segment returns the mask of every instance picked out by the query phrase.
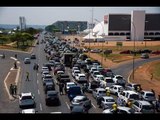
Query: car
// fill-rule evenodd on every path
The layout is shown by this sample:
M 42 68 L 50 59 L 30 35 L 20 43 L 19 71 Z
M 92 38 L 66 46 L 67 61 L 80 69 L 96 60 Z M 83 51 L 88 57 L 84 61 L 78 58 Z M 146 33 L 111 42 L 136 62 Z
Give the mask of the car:
M 113 78 L 114 83 L 118 85 L 120 85 L 124 87 L 125 87 L 126 81 L 123 77 L 124 76 L 119 75 L 115 75 Z
M 72 67 L 72 72 L 75 70 L 81 70 L 77 67 Z
M 52 75 L 48 74 L 45 74 L 43 77 L 43 79 L 53 79 Z
M 29 109 L 24 109 L 19 113 L 26 114 L 35 114 L 37 111 L 33 108 Z
M 85 109 L 85 107 L 80 105 L 78 106 L 74 106 L 71 110 L 71 114 L 84 114 L 89 112 Z
M 68 92 L 69 88 L 73 86 L 74 86 L 78 85 L 74 82 L 66 82 L 66 92 Z
M 138 93 L 134 91 L 129 90 L 125 90 L 121 92 L 118 94 L 118 97 L 124 102 L 122 103 L 127 103 L 130 99 L 130 101 L 139 100 L 140 98 Z
M 24 61 L 25 64 L 30 64 L 31 62 L 30 58 L 25 58 Z
M 46 82 L 44 88 L 45 95 L 47 92 L 48 91 L 55 90 L 55 84 L 52 82 Z
M 149 54 L 147 53 L 142 53 L 140 57 L 143 59 L 148 59 L 149 58 Z
M 43 73 L 43 71 L 49 71 L 48 67 L 44 67 L 44 65 L 41 70 L 41 73 Z
M 93 90 L 92 93 L 93 97 L 96 99 L 101 96 L 106 96 L 106 90 L 103 88 L 97 88 Z
M 19 107 L 22 109 L 35 108 L 36 106 L 35 100 L 34 99 L 34 95 L 30 92 L 26 93 L 21 93 L 19 96 Z
M 54 90 L 49 90 L 51 91 L 47 91 L 46 95 L 45 102 L 47 106 L 54 105 L 60 105 L 60 100 L 58 94 L 58 92 Z
M 100 106 L 101 106 L 103 110 L 105 109 L 112 108 L 112 106 L 115 102 L 114 98 L 111 96 L 103 96 L 101 102 Z
M 92 82 L 84 83 L 83 85 L 85 88 L 85 92 L 92 93 L 92 91 L 99 87 L 99 83 L 95 81 L 90 81 Z
M 148 101 L 148 102 L 152 103 L 156 101 L 156 97 L 154 93 L 151 91 L 150 91 L 143 90 L 139 92 L 140 98 L 142 100 Z
M 43 71 L 42 74 L 42 78 L 44 78 L 44 76 L 48 75 L 46 74 L 50 74 L 50 72 L 48 71 Z
M 44 78 L 43 81 L 43 87 L 44 85 L 45 87 L 46 83 L 50 83 L 48 82 L 53 83 L 53 79 L 48 78 L 50 79 L 47 78 Z
M 155 113 L 155 111 L 152 104 L 151 104 L 147 101 L 141 100 L 137 100 L 133 102 L 132 107 L 136 112 L 147 113 Z
M 100 82 L 100 86 L 104 88 L 109 87 L 113 85 L 115 85 L 115 84 L 112 78 L 110 77 L 105 77 L 103 81 L 102 79 Z
M 136 113 L 135 110 L 129 107 L 122 106 L 118 106 L 117 109 L 117 113 L 122 114 L 135 114 Z M 101 113 L 108 114 L 113 114 L 114 112 L 113 113 L 114 109 L 110 108 L 112 109 L 106 109 Z M 137 113 L 138 113 L 138 112 L 137 111 Z
M 30 59 L 36 59 L 36 55 L 35 54 L 31 54 Z
M 81 73 L 82 74 L 78 74 L 75 79 L 76 79 L 77 82 L 87 82 L 87 80 L 85 74 Z
M 83 95 L 83 93 L 80 86 L 72 86 L 70 87 L 69 88 L 68 93 L 68 97 L 71 102 L 73 98 L 79 95 Z
M 100 75 L 100 72 L 98 71 L 93 71 L 92 75 L 91 73 L 91 78 L 94 80 L 96 76 L 96 75 Z
M 80 72 L 81 74 L 80 70 L 74 70 L 72 73 L 72 77 L 75 78 Z
M 137 91 L 138 86 L 140 89 L 141 90 L 142 90 L 141 85 L 137 83 L 129 83 L 124 87 L 128 90 Z
M 102 75 L 96 75 L 94 79 L 94 81 L 98 82 L 103 81 L 104 81 L 104 76 Z
M 81 105 L 83 106 L 87 109 L 91 108 L 92 104 L 91 105 L 91 101 L 87 96 L 83 95 L 79 95 L 75 97 L 74 97 L 72 101 L 71 100 L 70 108 L 71 110 L 74 106 Z
M 118 96 L 118 94 L 124 90 L 124 88 L 122 86 L 118 85 L 111 85 L 113 86 L 109 87 L 110 93 L 115 95 Z
M 91 67 L 90 71 L 89 71 L 92 75 L 93 71 L 97 71 L 97 68 L 95 67 Z
M 62 74 L 58 75 L 57 79 L 58 81 L 63 83 L 70 82 L 70 76 L 67 74 Z

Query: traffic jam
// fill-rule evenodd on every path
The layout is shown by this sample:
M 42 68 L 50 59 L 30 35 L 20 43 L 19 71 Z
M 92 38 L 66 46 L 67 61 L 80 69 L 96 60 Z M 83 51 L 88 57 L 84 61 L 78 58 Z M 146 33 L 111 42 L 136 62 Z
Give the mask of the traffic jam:
M 45 95 L 46 93 L 45 102 L 46 106 L 61 106 L 62 104 L 60 98 L 62 95 L 68 97 L 70 113 L 90 113 L 90 109 L 93 108 L 100 109 L 99 113 L 108 114 L 112 114 L 116 113 L 120 114 L 122 113 L 131 114 L 158 113 L 160 110 L 160 95 L 157 99 L 154 90 L 148 91 L 143 89 L 140 84 L 134 83 L 128 83 L 126 79 L 124 79 L 122 75 L 116 74 L 109 68 L 104 68 L 99 61 L 91 59 L 85 54 L 86 50 L 80 49 L 75 47 L 71 42 L 64 39 L 60 39 L 52 35 L 51 33 L 45 32 L 44 35 L 44 39 L 38 41 L 36 45 L 44 44 L 44 51 L 47 62 L 43 64 L 43 66 L 39 68 L 41 74 L 44 91 Z M 34 95 L 31 93 L 21 93 L 19 100 L 20 101 L 19 106 L 22 110 L 22 113 L 36 113 L 36 104 L 34 100 Z M 33 58 L 36 59 L 36 55 L 32 55 Z M 35 70 L 37 66 L 35 64 L 34 68 Z M 27 104 L 23 103 L 27 102 Z

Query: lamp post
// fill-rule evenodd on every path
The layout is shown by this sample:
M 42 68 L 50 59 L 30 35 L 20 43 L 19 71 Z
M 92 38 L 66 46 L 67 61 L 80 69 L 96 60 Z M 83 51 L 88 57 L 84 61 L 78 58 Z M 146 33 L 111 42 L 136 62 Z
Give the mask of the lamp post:
M 133 47 L 134 45 L 133 56 L 133 81 L 134 79 L 134 74 L 135 62 L 135 54 L 136 56 L 135 49 L 135 44 L 136 32 L 136 28 L 134 23 L 133 22 L 132 20 L 131 22 L 134 28 L 134 38 L 133 36 L 134 40 L 133 43 L 134 43 Z
M 104 31 L 104 27 L 100 21 L 96 19 L 93 19 L 96 21 L 101 24 L 102 30 L 103 32 L 101 36 L 104 38 L 105 34 Z M 103 41 L 102 43 L 102 52 L 101 63 L 103 66 L 103 55 L 104 57 L 103 53 L 104 55 L 103 50 Z

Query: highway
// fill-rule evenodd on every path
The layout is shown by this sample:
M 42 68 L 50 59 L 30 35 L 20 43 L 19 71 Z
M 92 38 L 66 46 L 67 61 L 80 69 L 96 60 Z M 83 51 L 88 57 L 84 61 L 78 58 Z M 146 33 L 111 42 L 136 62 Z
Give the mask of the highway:
M 40 70 L 43 65 L 43 63 L 47 62 L 45 55 L 44 48 L 45 44 L 38 44 L 40 45 L 36 45 L 33 50 L 33 53 L 35 53 L 37 58 L 35 60 L 31 60 L 31 64 L 24 64 L 23 61 L 25 57 L 30 57 L 29 53 L 25 53 L 10 51 L 0 50 L 0 54 L 5 53 L 8 58 L 15 55 L 16 54 L 18 55 L 18 59 L 20 62 L 21 70 L 20 75 L 20 79 L 18 84 L 19 88 L 19 93 L 24 92 L 31 92 L 35 95 L 36 107 L 36 111 L 38 111 L 38 113 L 48 113 L 55 112 L 70 113 L 70 109 L 69 108 L 70 102 L 66 94 L 61 96 L 59 93 L 61 104 L 62 105 L 58 106 L 49 107 L 45 105 L 45 95 L 42 82 Z M 127 81 L 128 76 L 132 70 L 132 61 L 126 64 L 122 65 L 121 65 L 116 68 L 114 68 L 112 69 L 115 74 L 119 74 L 123 76 Z M 96 100 L 92 97 L 92 94 L 88 93 L 86 93 L 86 94 L 90 100 L 91 99 L 92 104 L 92 108 L 89 111 L 89 113 L 102 113 L 103 110 L 97 106 Z M 160 57 L 157 57 L 155 58 L 135 60 L 135 68 L 144 64 L 145 63 L 160 59 Z M 13 102 L 14 101 L 9 101 L 10 105 L 11 103 L 10 107 L 15 108 L 10 111 L 10 112 L 15 113 L 19 113 L 21 109 L 19 109 L 18 99 L 17 99 Z M 4 71 L 0 71 L 0 74 L 3 74 L 4 76 L 1 76 L 2 80 L 7 74 L 7 72 L 13 64 L 14 63 L 10 61 L 12 60 L 8 60 L 8 63 L 10 64 L 6 64 L 6 68 Z M 33 70 L 33 67 L 34 63 L 38 63 L 39 65 L 39 70 L 38 72 Z M 30 74 L 29 77 L 30 81 L 25 81 L 26 77 L 26 74 L 27 70 Z M 71 75 L 70 68 L 66 68 L 66 73 L 70 75 L 70 77 L 72 77 Z M 38 39 L 40 40 L 44 39 L 44 38 L 43 34 L 41 34 Z M 3 107 L 4 111 L 6 111 L 11 108 L 6 107 L 8 108 L 4 108 Z M 5 65 L 3 62 L 5 61 L 1 61 L 1 64 Z M 58 92 L 58 87 L 56 84 L 56 89 Z M 3 98 L 4 96 L 3 97 L 0 93 L 0 98 Z M 1 93 L 5 91 L 0 90 Z M 3 112 L 1 109 L 0 112 Z M 0 102 L 1 104 L 1 100 Z

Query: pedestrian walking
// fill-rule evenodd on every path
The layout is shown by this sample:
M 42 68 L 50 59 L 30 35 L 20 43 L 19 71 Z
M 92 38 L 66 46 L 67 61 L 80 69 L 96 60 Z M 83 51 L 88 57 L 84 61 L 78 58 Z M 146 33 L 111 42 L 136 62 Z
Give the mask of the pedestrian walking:
M 14 64 L 14 68 L 17 69 L 17 62 L 15 60 Z
M 108 96 L 110 96 L 110 91 L 111 90 L 107 89 L 106 94 Z
M 29 72 L 26 72 L 26 81 L 29 81 Z
M 59 90 L 61 96 L 63 93 L 63 85 L 62 84 L 64 83 L 59 83 L 58 86 L 59 84 Z
M 153 78 L 153 73 L 151 73 L 151 81 Z
M 17 95 L 17 85 L 14 85 L 13 88 L 14 95 Z
M 15 58 L 17 58 L 17 54 L 15 54 Z
M 13 91 L 13 84 L 10 84 L 10 93 L 13 97 L 14 92 Z

